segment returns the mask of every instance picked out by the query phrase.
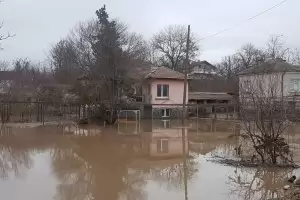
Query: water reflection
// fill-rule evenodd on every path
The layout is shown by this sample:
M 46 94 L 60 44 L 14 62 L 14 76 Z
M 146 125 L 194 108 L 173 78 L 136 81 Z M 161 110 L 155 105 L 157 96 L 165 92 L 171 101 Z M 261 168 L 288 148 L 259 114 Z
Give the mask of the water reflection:
M 121 141 L 114 137 L 107 137 L 105 138 L 77 138 L 69 148 L 56 148 L 53 153 L 53 169 L 57 176 L 61 182 L 57 189 L 58 191 L 57 198 L 62 200 L 81 199 L 108 199 L 110 200 L 119 199 L 121 192 L 126 190 L 126 193 L 122 193 L 122 196 L 125 196 L 135 194 L 136 199 L 142 199 L 143 194 L 134 188 L 137 186 L 142 187 L 143 183 L 143 177 L 139 171 L 133 170 L 127 167 L 129 161 L 133 155 L 130 146 L 124 146 Z M 133 199 L 132 197 L 128 199 Z
M 10 178 L 10 174 L 25 172 L 30 168 L 34 170 L 47 170 L 33 168 L 36 156 L 41 152 L 50 157 L 51 171 L 45 173 L 56 178 L 54 193 L 44 199 L 69 200 L 88 200 L 92 199 L 119 200 L 150 200 L 159 198 L 165 199 L 266 199 L 283 195 L 282 187 L 285 183 L 284 180 L 290 175 L 291 171 L 274 169 L 257 169 L 237 168 L 222 165 L 208 161 L 212 155 L 236 156 L 233 149 L 239 141 L 234 136 L 239 130 L 234 122 L 215 122 L 209 121 L 191 121 L 187 127 L 182 127 L 180 121 L 144 121 L 138 125 L 130 123 L 113 127 L 79 126 L 68 124 L 64 126 L 48 126 L 28 129 L 4 128 L 0 135 L 0 146 L 1 150 L 0 157 L 2 177 Z M 40 181 L 31 176 L 32 181 Z
M 287 184 L 285 181 L 291 174 L 292 170 L 288 169 L 269 168 L 267 169 L 261 168 L 257 169 L 237 168 L 234 172 L 234 174 L 228 177 L 229 181 L 228 182 L 231 187 L 231 194 L 236 196 L 242 199 L 248 200 L 253 199 L 261 200 L 278 198 L 282 198 L 284 195 L 283 186 Z
M 119 134 L 104 134 L 98 137 L 78 137 L 72 139 L 71 145 L 66 146 L 56 147 L 52 153 L 53 163 L 53 170 L 61 182 L 57 189 L 58 193 L 55 198 L 63 200 L 76 199 L 106 199 L 110 200 L 125 199 L 147 199 L 147 194 L 144 188 L 147 183 L 147 181 L 151 179 L 169 188 L 174 187 L 179 187 L 183 188 L 184 182 L 184 168 L 183 153 L 188 152 L 188 142 L 182 138 L 182 128 L 171 127 L 167 128 L 158 124 L 153 124 L 152 132 L 144 132 L 135 136 L 129 137 Z M 187 163 L 187 178 L 190 179 L 197 171 L 191 156 Z M 184 136 L 187 129 L 184 129 Z M 183 151 L 183 146 L 187 147 Z
M 12 129 L 11 127 L 7 127 L 2 125 L 0 129 L 0 178 L 6 179 L 10 176 L 8 175 L 20 176 L 26 170 L 30 168 L 32 164 L 32 160 L 30 156 L 32 149 L 29 148 L 28 143 L 25 142 L 29 140 L 24 140 L 23 141 L 24 137 L 20 137 L 20 135 L 13 134 Z

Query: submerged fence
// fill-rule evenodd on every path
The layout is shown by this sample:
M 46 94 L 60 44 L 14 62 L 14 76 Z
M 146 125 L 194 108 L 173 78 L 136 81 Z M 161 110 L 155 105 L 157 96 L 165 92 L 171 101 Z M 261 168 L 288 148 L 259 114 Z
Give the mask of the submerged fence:
M 68 104 L 48 102 L 37 102 L 15 101 L 1 101 L 0 106 L 1 122 L 43 122 L 67 120 L 77 121 L 83 118 L 90 118 L 97 115 L 100 105 L 94 104 L 82 104 L 78 103 Z M 142 119 L 145 118 L 182 118 L 182 104 L 148 104 L 133 103 L 129 104 L 121 104 L 117 106 L 119 111 L 125 111 L 127 112 L 119 112 L 119 118 L 136 118 L 136 114 L 134 112 L 139 111 L 138 118 Z M 235 119 L 237 116 L 237 107 L 232 104 L 188 104 L 186 105 L 188 117 L 221 119 Z M 127 111 L 134 111 L 132 116 L 126 113 L 132 113 Z
M 5 102 L 0 102 L 0 111 L 2 124 L 4 122 L 43 122 L 61 120 L 74 120 L 79 119 L 80 115 L 80 105 L 76 104 L 61 104 L 46 102 L 31 102 L 17 101 L 19 102 L 13 101 Z

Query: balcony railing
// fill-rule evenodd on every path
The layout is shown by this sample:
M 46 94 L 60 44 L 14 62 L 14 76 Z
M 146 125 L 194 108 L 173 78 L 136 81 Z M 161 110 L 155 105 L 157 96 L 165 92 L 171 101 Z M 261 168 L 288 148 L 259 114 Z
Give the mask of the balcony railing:
M 150 105 L 151 101 L 151 95 L 136 95 L 132 97 L 136 103 L 144 103 L 148 104 L 149 103 Z

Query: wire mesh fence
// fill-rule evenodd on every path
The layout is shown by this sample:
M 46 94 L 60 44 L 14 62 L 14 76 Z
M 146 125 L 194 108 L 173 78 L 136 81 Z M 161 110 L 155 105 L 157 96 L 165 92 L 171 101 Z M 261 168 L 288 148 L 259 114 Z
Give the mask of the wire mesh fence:
M 79 119 L 80 113 L 80 109 L 79 105 L 73 104 L 58 104 L 46 102 L 0 102 L 0 111 L 2 123 L 5 122 L 43 122 L 59 120 L 74 120 Z
M 6 102 L 0 102 L 0 114 L 2 123 L 7 122 L 45 122 L 63 120 L 69 120 L 76 121 L 85 118 L 92 118 L 101 115 L 101 112 L 110 112 L 110 110 L 101 109 L 101 104 L 81 104 L 77 103 L 71 104 L 63 104 L 48 102 L 30 102 L 20 101 L 16 102 L 10 101 Z M 120 104 L 116 105 L 119 118 L 131 118 L 136 120 L 136 118 L 142 119 L 146 118 L 159 119 L 181 119 L 183 115 L 183 104 L 141 104 L 133 103 L 131 104 Z M 230 104 L 186 104 L 186 118 L 202 118 L 225 119 L 237 119 L 237 106 Z

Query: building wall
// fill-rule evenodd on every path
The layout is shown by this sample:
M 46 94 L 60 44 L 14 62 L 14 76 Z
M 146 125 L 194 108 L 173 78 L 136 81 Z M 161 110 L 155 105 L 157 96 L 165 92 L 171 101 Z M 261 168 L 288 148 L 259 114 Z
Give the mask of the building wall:
M 270 91 L 272 90 L 274 91 L 272 95 L 274 98 L 274 96 L 281 97 L 282 93 L 281 94 L 282 73 L 273 73 L 271 74 L 248 75 L 243 75 L 239 77 L 239 89 L 240 97 L 248 92 L 263 96 L 270 96 Z
M 241 95 L 242 89 L 246 87 L 242 84 L 246 82 L 244 81 L 249 81 L 254 85 L 262 85 L 264 89 L 266 96 L 269 90 L 270 92 L 270 87 L 275 87 L 277 91 L 276 93 L 278 97 L 282 97 L 281 87 L 282 89 L 282 74 L 283 76 L 283 96 L 286 97 L 291 96 L 293 91 L 292 92 L 293 85 L 291 81 L 294 79 L 300 79 L 300 73 L 296 72 L 288 72 L 284 73 L 278 73 L 259 75 L 244 75 L 239 77 L 239 90 Z
M 151 86 L 151 103 L 154 104 L 182 104 L 183 102 L 184 81 L 185 80 L 180 80 L 160 79 L 153 79 L 148 82 Z M 157 85 L 160 84 L 168 84 L 169 86 L 169 98 L 167 99 L 157 98 Z M 188 86 L 187 84 L 186 99 L 186 104 L 188 101 Z M 162 107 L 160 106 L 152 106 L 155 107 Z

